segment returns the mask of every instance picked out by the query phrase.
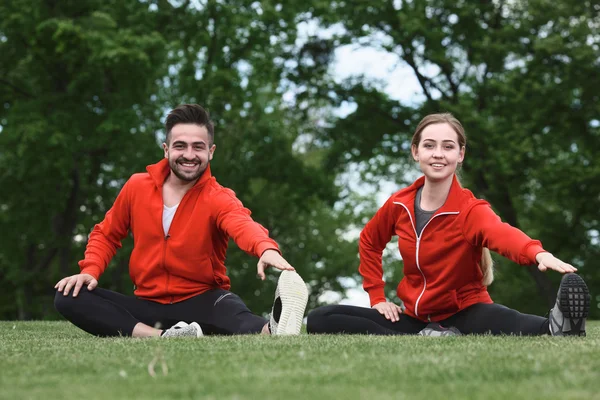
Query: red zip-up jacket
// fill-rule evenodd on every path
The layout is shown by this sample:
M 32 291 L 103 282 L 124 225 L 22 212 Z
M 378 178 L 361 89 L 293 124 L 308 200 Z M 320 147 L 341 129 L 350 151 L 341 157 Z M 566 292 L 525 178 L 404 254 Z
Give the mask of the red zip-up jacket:
M 218 184 L 208 167 L 195 185 L 186 192 L 177 209 L 166 237 L 162 225 L 163 204 L 162 188 L 170 170 L 167 158 L 157 163 L 147 167 L 147 173 L 134 174 L 126 183 L 103 221 L 95 226 L 89 237 L 84 260 L 78 262 L 82 273 L 87 273 L 98 279 L 121 245 L 121 241 L 131 230 L 134 241 L 134 246 L 129 265 L 130 276 L 136 288 L 135 295 L 141 298 L 166 304 L 181 301 L 214 288 L 230 289 L 230 280 L 226 274 L 225 259 L 228 241 L 231 236 L 240 249 L 259 258 L 266 249 L 278 250 L 277 244 L 269 237 L 266 229 L 251 219 L 250 213 L 236 197 L 234 192 Z
M 523 265 L 536 264 L 535 256 L 544 250 L 540 242 L 532 239 L 519 230 L 501 221 L 486 201 L 477 199 L 470 191 L 461 187 L 455 176 L 446 202 L 432 217 L 422 230 L 420 237 L 416 235 L 414 203 L 418 188 L 424 185 L 425 178 L 421 177 L 410 186 L 392 195 L 367 224 L 361 233 L 359 243 L 360 262 L 359 271 L 363 278 L 363 287 L 369 294 L 371 305 L 386 301 L 382 267 L 382 252 L 393 236 L 398 236 L 398 245 L 404 265 L 404 276 L 397 288 L 397 294 L 404 304 L 406 314 L 424 321 L 440 321 L 476 303 L 493 303 L 486 288 L 482 283 L 483 276 L 480 267 L 483 246 Z

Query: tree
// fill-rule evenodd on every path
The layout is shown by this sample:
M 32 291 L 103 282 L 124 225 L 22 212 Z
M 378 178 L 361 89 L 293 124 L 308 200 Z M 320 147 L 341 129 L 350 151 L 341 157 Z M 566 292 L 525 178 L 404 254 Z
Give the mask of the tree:
M 80 3 L 15 1 L 0 4 L 1 22 L 0 91 L 2 132 L 0 139 L 3 150 L 0 160 L 0 182 L 9 196 L 2 199 L 2 255 L 0 269 L 4 277 L 3 286 L 16 287 L 4 291 L 12 301 L 6 302 L 3 314 L 23 319 L 45 314 L 52 305 L 48 295 L 58 274 L 65 275 L 74 271 L 74 252 L 81 253 L 81 240 L 74 240 L 89 230 L 89 221 L 102 215 L 125 171 L 130 171 L 146 158 L 153 144 L 146 132 L 153 110 L 144 104 L 156 90 L 156 82 L 163 72 L 160 61 L 164 54 L 164 39 L 154 31 L 144 32 L 144 9 L 135 3 L 89 1 Z M 138 27 L 128 28 L 119 20 L 127 19 Z M 35 299 L 39 294 L 45 294 L 43 303 Z
M 345 30 L 329 42 L 335 44 L 362 43 L 397 55 L 404 65 L 412 69 L 421 86 L 424 101 L 417 106 L 405 105 L 391 99 L 374 83 L 352 78 L 335 88 L 335 95 L 328 95 L 334 105 L 347 101 L 357 104 L 356 111 L 336 121 L 320 140 L 338 150 L 331 152 L 331 165 L 344 165 L 341 160 L 365 165 L 364 180 L 395 177 L 391 172 L 411 170 L 409 158 L 405 156 L 416 122 L 427 113 L 446 111 L 454 113 L 463 123 L 468 134 L 467 156 L 462 175 L 464 184 L 492 204 L 505 221 L 542 240 L 546 248 L 577 266 L 593 291 L 600 286 L 600 277 L 592 265 L 599 252 L 598 240 L 599 170 L 592 162 L 599 154 L 599 102 L 600 77 L 597 73 L 599 60 L 599 5 L 589 1 L 564 0 L 551 3 L 545 0 L 462 2 L 440 0 L 418 1 L 390 1 L 381 2 L 341 1 L 314 7 L 311 14 L 326 28 L 341 23 Z M 524 270 L 510 267 L 507 261 L 498 259 L 499 280 L 490 288 L 495 299 L 524 311 L 541 312 L 553 304 L 558 280 L 556 274 L 541 274 L 534 265 L 526 268 L 532 279 L 527 283 L 523 278 Z
M 0 228 L 4 234 L 0 246 L 0 274 L 3 278 L 0 317 L 23 319 L 53 317 L 53 284 L 61 277 L 77 272 L 76 261 L 81 260 L 88 232 L 102 218 L 128 176 L 161 159 L 160 143 L 165 136 L 160 123 L 167 110 L 182 102 L 197 102 L 209 107 L 216 122 L 217 154 L 212 168 L 221 183 L 234 189 L 240 198 L 281 245 L 285 255 L 315 288 L 313 299 L 329 287 L 340 288 L 335 279 L 338 270 L 355 261 L 354 245 L 338 238 L 337 228 L 344 215 L 331 209 L 338 195 L 333 172 L 319 168 L 318 154 L 296 150 L 296 139 L 311 127 L 282 103 L 284 61 L 295 53 L 296 21 L 301 12 L 294 2 L 208 1 L 98 1 L 72 2 L 16 1 L 0 4 L 0 94 L 3 106 L 0 110 L 0 183 L 9 195 L 0 199 Z M 256 279 L 256 260 L 233 248 L 226 261 L 236 290 L 256 312 L 268 312 L 274 287 L 274 274 L 266 286 Z M 103 287 L 132 293 L 126 266 L 133 243 L 130 237 L 100 280 Z

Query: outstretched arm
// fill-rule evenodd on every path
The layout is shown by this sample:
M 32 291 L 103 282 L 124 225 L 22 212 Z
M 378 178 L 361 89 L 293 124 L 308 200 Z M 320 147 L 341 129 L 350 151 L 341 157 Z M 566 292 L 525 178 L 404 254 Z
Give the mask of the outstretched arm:
M 558 259 L 544 249 L 538 240 L 533 240 L 519 229 L 501 221 L 500 217 L 493 211 L 487 202 L 482 201 L 470 209 L 467 214 L 463 226 L 464 237 L 473 245 L 486 247 L 506 257 L 519 264 L 524 265 L 538 264 L 540 271 L 551 269 L 563 273 L 577 271 L 573 266 Z
M 257 274 L 263 281 L 265 278 L 264 270 L 270 266 L 282 270 L 295 270 L 281 255 L 277 243 L 269 237 L 268 230 L 252 219 L 250 210 L 244 207 L 241 202 L 230 189 L 226 189 L 216 197 L 216 220 L 218 228 L 223 231 L 234 240 L 238 247 L 249 254 L 259 257 L 257 268 Z

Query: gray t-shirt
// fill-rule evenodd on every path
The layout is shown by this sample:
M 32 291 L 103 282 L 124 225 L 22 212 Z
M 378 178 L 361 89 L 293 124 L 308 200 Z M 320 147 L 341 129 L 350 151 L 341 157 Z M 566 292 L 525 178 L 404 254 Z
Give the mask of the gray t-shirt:
M 425 211 L 420 208 L 420 203 L 422 194 L 423 186 L 418 189 L 415 199 L 414 207 L 415 211 L 415 228 L 418 236 L 421 236 L 422 231 L 424 227 L 428 222 L 437 210 L 429 211 Z

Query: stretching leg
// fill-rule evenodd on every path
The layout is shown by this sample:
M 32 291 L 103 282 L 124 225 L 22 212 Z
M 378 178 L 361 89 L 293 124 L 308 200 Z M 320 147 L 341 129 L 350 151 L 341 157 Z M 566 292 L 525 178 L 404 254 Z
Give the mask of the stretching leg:
M 471 306 L 440 322 L 443 326 L 454 326 L 464 334 L 520 335 L 544 335 L 549 334 L 549 322 L 548 318 L 528 314 L 524 314 L 499 304 L 491 304 L 479 303 Z
M 321 334 L 325 333 L 332 334 L 344 333 L 349 334 L 399 335 L 404 334 L 416 334 L 427 325 L 426 323 L 401 313 L 399 321 L 393 322 L 387 319 L 375 309 L 344 305 L 330 305 L 318 308 L 309 313 L 307 323 L 307 329 L 308 333 Z
M 196 322 L 201 326 L 204 334 L 220 334 L 224 335 L 260 333 L 268 320 L 251 312 L 239 296 L 229 291 L 221 289 L 213 289 L 178 303 L 161 306 L 168 323 L 176 323 L 177 321 Z

